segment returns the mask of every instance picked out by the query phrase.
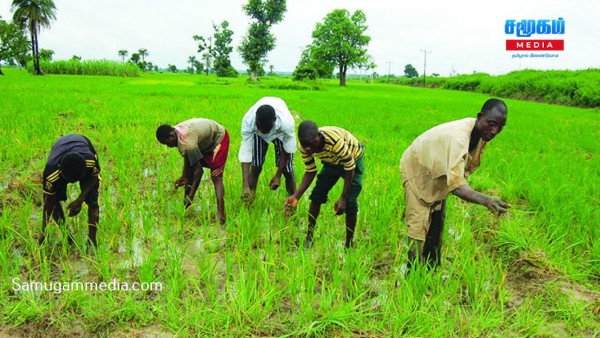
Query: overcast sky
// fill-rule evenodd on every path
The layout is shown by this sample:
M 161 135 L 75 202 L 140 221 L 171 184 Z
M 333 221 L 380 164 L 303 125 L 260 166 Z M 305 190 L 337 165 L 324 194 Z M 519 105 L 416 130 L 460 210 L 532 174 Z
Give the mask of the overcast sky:
M 423 50 L 430 51 L 427 55 L 427 74 L 436 73 L 447 76 L 452 73 L 467 74 L 475 71 L 493 74 L 501 74 L 520 69 L 573 69 L 600 68 L 600 0 L 511 0 L 497 1 L 467 0 L 448 1 L 356 0 L 288 0 L 284 20 L 271 29 L 277 40 L 277 47 L 269 53 L 267 67 L 273 64 L 275 71 L 293 71 L 305 46 L 311 43 L 311 34 L 317 22 L 322 22 L 325 16 L 334 9 L 361 10 L 366 14 L 368 29 L 366 33 L 371 39 L 368 49 L 378 67 L 376 71 L 381 74 L 403 74 L 405 65 L 412 64 L 422 75 L 424 60 Z M 206 36 L 213 34 L 212 22 L 228 21 L 234 33 L 232 60 L 235 69 L 246 69 L 237 50 L 241 38 L 247 31 L 249 20 L 242 10 L 242 6 L 247 0 L 55 0 L 57 20 L 40 34 L 40 48 L 55 50 L 55 59 L 68 59 L 75 55 L 88 59 L 108 59 L 119 60 L 118 50 L 125 49 L 132 53 L 144 47 L 149 51 L 148 60 L 164 69 L 169 63 L 185 69 L 188 56 L 197 55 L 197 45 L 191 37 L 195 34 Z M 508 36 L 503 32 L 506 19 L 556 19 L 560 17 L 565 19 L 565 34 L 561 36 L 536 36 L 540 39 L 565 39 L 565 50 L 556 58 L 512 59 L 513 52 L 505 51 L 505 40 L 516 36 Z M 11 0 L 0 0 L 0 16 L 5 19 L 13 18 L 10 9 Z

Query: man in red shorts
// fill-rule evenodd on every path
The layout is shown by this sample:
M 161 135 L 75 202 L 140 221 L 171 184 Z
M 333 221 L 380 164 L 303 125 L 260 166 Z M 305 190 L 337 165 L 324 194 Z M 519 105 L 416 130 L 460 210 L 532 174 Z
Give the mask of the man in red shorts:
M 157 140 L 170 148 L 177 147 L 184 160 L 182 176 L 175 183 L 175 187 L 185 186 L 184 197 L 184 204 L 186 208 L 190 206 L 203 175 L 203 167 L 210 168 L 211 172 L 211 178 L 215 188 L 220 225 L 224 225 L 226 220 L 224 208 L 224 196 L 223 173 L 227 158 L 229 146 L 229 135 L 223 126 L 212 120 L 201 118 L 194 118 L 180 123 L 172 127 L 166 124 L 157 127 L 156 136 Z

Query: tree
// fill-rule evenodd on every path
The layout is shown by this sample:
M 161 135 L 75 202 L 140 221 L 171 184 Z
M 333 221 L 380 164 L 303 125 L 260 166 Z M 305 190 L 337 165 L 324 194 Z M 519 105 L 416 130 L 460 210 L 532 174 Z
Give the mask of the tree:
M 233 77 L 237 76 L 237 71 L 231 66 L 230 55 L 233 49 L 231 45 L 233 32 L 229 28 L 228 30 L 229 25 L 228 21 L 224 21 L 218 26 L 213 23 L 214 34 L 213 37 L 204 38 L 204 37 L 195 34 L 193 37 L 195 41 L 199 41 L 198 52 L 202 53 L 204 51 L 203 57 L 206 61 L 207 74 L 211 62 L 218 77 Z
M 249 67 L 248 71 L 252 81 L 257 81 L 258 76 L 264 75 L 264 71 L 263 67 L 267 60 L 267 55 L 275 46 L 276 39 L 270 32 L 270 28 L 275 24 L 281 21 L 286 10 L 286 0 L 248 0 L 248 3 L 243 8 L 244 12 L 254 20 L 250 25 L 246 34 L 242 39 L 241 44 L 238 48 L 245 64 Z
M 118 51 L 118 54 L 122 59 L 123 64 L 125 61 L 125 59 L 128 55 L 128 51 L 123 49 Z
M 5 21 L 0 19 L 0 62 L 5 61 L 12 64 L 16 60 L 20 66 L 24 66 L 29 48 L 28 46 L 29 42 L 23 33 L 23 30 L 17 25 L 13 23 L 8 23 Z M 4 75 L 1 69 L 0 70 L 0 75 Z
M 41 60 L 50 61 L 53 59 L 53 55 L 56 53 L 52 50 L 45 49 L 41 49 L 39 52 L 39 57 Z
M 194 69 L 197 63 L 197 60 L 195 56 L 189 56 L 187 61 L 190 65 L 189 70 L 190 68 L 190 73 L 194 74 Z
M 368 58 L 366 47 L 370 41 L 370 37 L 364 34 L 367 28 L 365 14 L 360 10 L 355 11 L 352 15 L 346 9 L 337 9 L 326 15 L 323 23 L 317 23 L 316 27 L 312 34 L 313 40 L 310 53 L 312 58 L 322 63 L 327 63 L 335 65 L 339 69 L 340 86 L 345 86 L 346 82 L 346 75 L 348 67 L 354 67 L 367 62 Z
M 22 27 L 26 27 L 29 29 L 31 40 L 31 45 L 34 64 L 34 70 L 36 75 L 42 75 L 43 73 L 39 64 L 39 51 L 38 34 L 41 28 L 49 28 L 51 21 L 55 20 L 56 16 L 55 12 L 56 8 L 53 0 L 13 0 L 11 10 L 13 13 L 13 22 L 20 24 Z
M 405 67 L 404 72 L 405 76 L 408 78 L 418 77 L 418 73 L 416 69 L 411 64 L 407 64 Z
M 175 65 L 169 64 L 167 69 L 171 72 L 173 73 L 177 73 L 178 71 L 177 67 Z
M 194 61 L 195 71 L 196 74 L 200 74 L 204 71 L 204 67 L 203 63 L 199 60 Z
M 131 56 L 129 61 L 135 64 L 138 64 L 140 61 L 140 55 L 137 53 L 133 53 Z
M 207 76 L 209 72 L 212 64 L 213 57 L 210 51 L 213 49 L 212 37 L 204 38 L 203 36 L 195 35 L 193 37 L 194 40 L 199 42 L 198 50 L 199 54 L 205 51 L 202 55 L 202 59 L 204 60 L 206 66 L 205 71 Z
M 71 61 L 81 61 L 82 59 L 82 57 L 81 56 L 73 55 L 71 59 Z
M 224 77 L 233 77 L 237 76 L 237 72 L 231 65 L 230 55 L 234 48 L 231 46 L 233 31 L 228 29 L 229 25 L 228 21 L 223 21 L 219 27 L 213 23 L 213 27 L 215 31 L 214 36 L 214 46 L 213 51 L 214 63 L 213 65 L 217 76 Z
M 141 59 L 141 62 L 145 62 L 145 56 L 146 58 L 149 54 L 147 50 L 148 49 L 142 48 L 141 47 L 138 51 L 138 53 Z
M 312 55 L 313 51 L 312 46 L 307 46 L 303 51 L 299 62 L 293 73 L 293 79 L 298 80 L 309 79 L 314 80 L 317 78 L 330 78 L 332 75 L 334 69 L 334 65 L 330 62 L 318 60 Z

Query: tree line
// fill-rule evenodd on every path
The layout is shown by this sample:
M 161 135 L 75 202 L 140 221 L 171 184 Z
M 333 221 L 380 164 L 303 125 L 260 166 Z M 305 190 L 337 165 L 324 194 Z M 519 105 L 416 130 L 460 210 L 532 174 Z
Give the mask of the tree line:
M 312 34 L 312 43 L 304 48 L 300 56 L 300 60 L 293 73 L 293 79 L 298 80 L 324 78 L 332 78 L 336 70 L 341 86 L 345 86 L 348 68 L 369 70 L 377 67 L 366 50 L 371 38 L 364 33 L 368 29 L 366 15 L 360 9 L 352 13 L 344 9 L 336 9 L 326 15 L 322 22 L 318 22 Z M 56 7 L 53 0 L 13 0 L 11 8 L 13 14 L 12 23 L 0 19 L 0 62 L 22 66 L 31 60 L 34 65 L 34 74 L 44 74 L 39 64 L 40 56 L 38 34 L 41 28 L 49 28 L 52 22 L 56 20 Z M 237 49 L 241 56 L 251 80 L 256 81 L 265 74 L 265 66 L 268 61 L 267 56 L 276 46 L 276 38 L 271 31 L 272 26 L 281 22 L 287 9 L 285 0 L 249 0 L 241 9 L 252 20 Z M 188 72 L 201 74 L 212 72 L 221 77 L 236 77 L 238 73 L 231 64 L 230 56 L 233 51 L 232 40 L 233 32 L 229 27 L 229 21 L 223 21 L 218 25 L 213 23 L 213 35 L 196 35 L 192 37 L 198 44 L 199 59 L 194 54 L 188 58 Z M 124 64 L 129 56 L 128 61 L 137 65 L 143 70 L 158 70 L 157 66 L 146 60 L 149 54 L 147 49 L 142 48 L 130 55 L 126 49 L 119 50 L 118 54 Z M 173 65 L 169 65 L 168 69 L 174 72 L 178 69 Z M 274 67 L 270 66 L 271 75 Z

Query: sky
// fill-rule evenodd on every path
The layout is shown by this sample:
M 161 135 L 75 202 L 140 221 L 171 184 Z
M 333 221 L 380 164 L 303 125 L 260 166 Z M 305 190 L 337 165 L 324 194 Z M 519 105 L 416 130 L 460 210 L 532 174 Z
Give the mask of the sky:
M 600 0 L 508 0 L 495 2 L 478 0 L 435 1 L 393 0 L 288 0 L 284 20 L 271 28 L 278 45 L 268 55 L 267 72 L 271 64 L 276 72 L 292 72 L 297 64 L 302 50 L 312 42 L 311 34 L 318 22 L 323 22 L 326 15 L 335 9 L 361 10 L 366 14 L 368 28 L 365 34 L 372 38 L 367 48 L 377 66 L 375 70 L 378 74 L 403 74 L 406 64 L 412 64 L 421 75 L 426 62 L 426 73 L 444 76 L 482 72 L 498 75 L 521 69 L 575 69 L 600 68 Z M 69 59 L 75 54 L 84 60 L 95 59 L 121 60 L 117 52 L 123 48 L 131 54 L 142 48 L 148 49 L 148 60 L 162 68 L 174 63 L 180 70 L 186 68 L 189 56 L 199 56 L 193 35 L 211 36 L 214 32 L 212 24 L 227 20 L 233 33 L 232 65 L 239 70 L 246 70 L 237 48 L 251 21 L 241 9 L 248 0 L 55 0 L 57 18 L 49 28 L 42 31 L 39 38 L 40 48 L 54 50 L 54 59 Z M 506 40 L 517 38 L 504 33 L 505 20 L 542 19 L 565 19 L 565 35 L 538 35 L 531 38 L 546 39 L 563 39 L 565 47 L 555 58 L 513 58 L 515 52 L 505 51 Z M 0 16 L 6 20 L 12 19 L 11 0 L 0 0 Z

